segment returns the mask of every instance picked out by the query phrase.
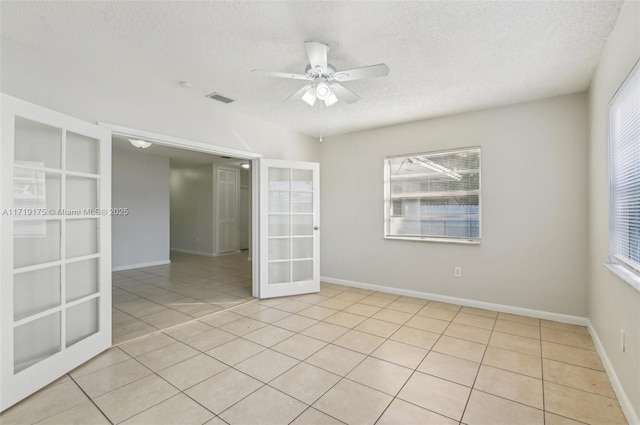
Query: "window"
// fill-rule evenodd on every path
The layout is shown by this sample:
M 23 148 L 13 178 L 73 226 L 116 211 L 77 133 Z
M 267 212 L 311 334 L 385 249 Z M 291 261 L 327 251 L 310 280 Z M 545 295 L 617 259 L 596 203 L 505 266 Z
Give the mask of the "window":
M 610 219 L 611 238 L 610 251 L 612 261 L 632 268 L 636 273 L 640 272 L 640 74 L 637 64 L 613 98 L 609 106 L 609 131 L 611 202 Z
M 385 158 L 385 238 L 476 243 L 480 242 L 480 147 L 389 157 Z

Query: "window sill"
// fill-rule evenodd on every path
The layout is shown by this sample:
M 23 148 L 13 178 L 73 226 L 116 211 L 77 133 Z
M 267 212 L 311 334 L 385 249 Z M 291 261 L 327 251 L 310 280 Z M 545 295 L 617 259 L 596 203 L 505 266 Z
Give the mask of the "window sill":
M 470 239 L 440 238 L 426 237 L 411 237 L 393 236 L 385 235 L 384 238 L 390 240 L 401 240 L 421 242 L 429 242 L 450 243 L 454 244 L 475 245 L 480 245 L 481 241 L 479 238 L 474 240 Z
M 604 266 L 628 284 L 639 292 L 640 292 L 640 277 L 625 267 L 619 264 L 613 263 L 603 263 Z

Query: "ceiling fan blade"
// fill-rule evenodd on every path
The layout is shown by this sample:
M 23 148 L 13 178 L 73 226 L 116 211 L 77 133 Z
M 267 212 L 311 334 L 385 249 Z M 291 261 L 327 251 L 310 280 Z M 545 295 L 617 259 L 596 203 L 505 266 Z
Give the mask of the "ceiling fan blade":
M 328 45 L 324 43 L 318 42 L 314 42 L 310 41 L 304 43 L 307 54 L 309 59 L 309 63 L 313 71 L 319 66 L 323 71 L 327 71 L 327 55 Z
M 271 77 L 275 77 L 292 79 L 305 80 L 310 81 L 314 79 L 306 75 L 302 74 L 298 74 L 279 72 L 257 70 L 253 69 L 252 73 L 259 75 Z
M 329 107 L 338 102 L 338 99 L 335 93 L 331 92 L 329 97 L 328 98 L 324 100 L 326 108 L 327 107 Z
M 288 97 L 285 101 L 298 100 L 302 99 L 305 94 L 312 86 L 313 85 L 306 85 L 299 90 L 295 93 Z
M 332 83 L 330 86 L 333 92 L 338 99 L 349 104 L 350 104 L 360 101 L 360 96 L 357 95 L 339 84 Z
M 337 72 L 334 75 L 333 79 L 341 82 L 344 81 L 349 81 L 362 79 L 374 77 L 380 77 L 388 75 L 389 69 L 387 65 L 383 63 L 384 64 L 380 64 L 357 68 L 349 70 Z

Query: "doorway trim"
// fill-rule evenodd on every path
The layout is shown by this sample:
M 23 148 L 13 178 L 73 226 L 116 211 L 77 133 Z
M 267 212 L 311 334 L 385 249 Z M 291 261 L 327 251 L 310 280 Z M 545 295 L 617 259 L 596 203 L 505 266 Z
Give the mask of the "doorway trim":
M 251 197 L 252 201 L 251 220 L 252 228 L 251 253 L 250 257 L 252 262 L 252 296 L 260 299 L 259 270 L 259 252 L 260 242 L 259 223 L 260 219 L 259 210 L 259 177 L 260 159 L 264 156 L 261 154 L 225 147 L 178 137 L 155 133 L 144 130 L 126 127 L 114 124 L 98 121 L 98 125 L 111 131 L 112 135 L 146 140 L 159 145 L 224 156 L 228 156 L 251 161 L 252 189 Z

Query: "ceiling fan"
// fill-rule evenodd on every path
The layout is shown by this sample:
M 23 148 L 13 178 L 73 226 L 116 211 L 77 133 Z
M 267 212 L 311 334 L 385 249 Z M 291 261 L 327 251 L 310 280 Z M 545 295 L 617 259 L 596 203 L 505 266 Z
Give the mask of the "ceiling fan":
M 327 62 L 327 52 L 330 46 L 321 42 L 308 41 L 304 43 L 309 61 L 304 74 L 297 74 L 256 70 L 251 71 L 260 75 L 309 81 L 311 82 L 285 100 L 299 100 L 300 99 L 312 106 L 314 105 L 317 99 L 322 100 L 328 108 L 339 100 L 351 104 L 360 101 L 360 97 L 337 82 L 351 81 L 374 77 L 380 77 L 388 75 L 389 69 L 384 63 L 341 71 L 337 71 L 334 66 Z

